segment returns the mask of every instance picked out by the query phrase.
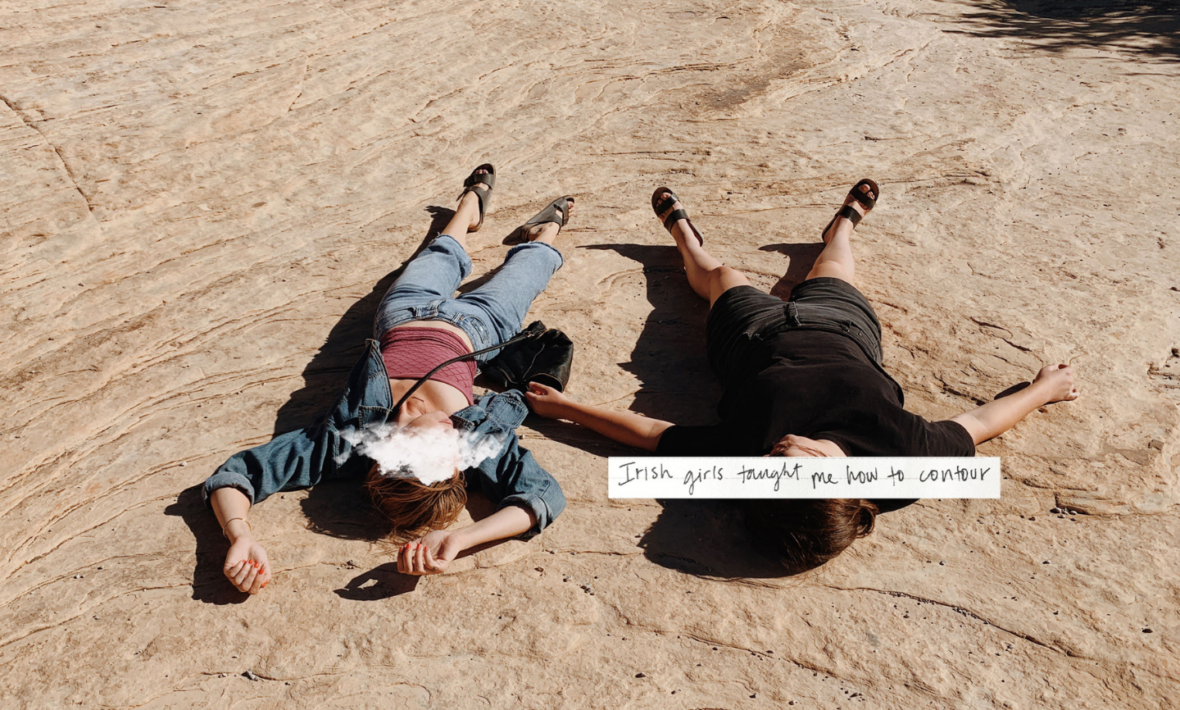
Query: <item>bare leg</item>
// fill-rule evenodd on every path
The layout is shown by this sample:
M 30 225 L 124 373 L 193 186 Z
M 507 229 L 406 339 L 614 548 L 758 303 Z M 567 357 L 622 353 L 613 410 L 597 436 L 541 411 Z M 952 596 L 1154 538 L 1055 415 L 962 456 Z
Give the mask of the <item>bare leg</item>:
M 854 283 L 854 260 L 851 245 L 851 237 L 854 227 L 851 221 L 839 216 L 824 236 L 825 246 L 805 280 L 821 277 L 831 277 Z M 849 195 L 844 202 L 845 206 L 851 204 L 855 210 L 863 216 L 868 211 L 857 201 Z M 859 188 L 870 197 L 876 198 L 868 185 L 863 185 Z
M 466 236 L 470 230 L 479 224 L 479 196 L 474 192 L 469 192 L 464 195 L 450 220 L 444 228 L 442 233 L 452 237 L 467 251 L 468 247 L 466 241 Z M 485 174 L 486 170 L 476 170 L 477 174 Z
M 686 219 L 681 219 L 673 225 L 671 232 L 682 258 L 691 288 L 701 297 L 709 301 L 710 307 L 723 292 L 736 286 L 749 285 L 749 281 L 740 271 L 724 265 L 704 249 Z M 667 214 L 683 206 L 677 201 L 667 212 L 660 216 L 661 222 Z

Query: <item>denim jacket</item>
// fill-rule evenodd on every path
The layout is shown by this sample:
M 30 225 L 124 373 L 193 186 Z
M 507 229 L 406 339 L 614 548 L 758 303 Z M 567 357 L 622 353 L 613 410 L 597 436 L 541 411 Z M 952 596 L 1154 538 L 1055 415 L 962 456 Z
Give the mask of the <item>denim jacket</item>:
M 320 424 L 279 435 L 263 445 L 235 454 L 207 479 L 202 492 L 207 506 L 213 490 L 229 486 L 239 489 L 256 504 L 275 492 L 313 486 L 322 481 L 365 477 L 373 461 L 357 453 L 341 433 L 387 422 L 392 416 L 393 399 L 378 342 L 369 339 L 366 353 L 351 371 L 345 388 L 336 404 Z M 458 429 L 505 439 L 498 454 L 485 460 L 476 468 L 468 471 L 468 480 L 500 508 L 513 504 L 532 511 L 538 524 L 522 537 L 531 537 L 547 527 L 565 508 L 565 498 L 557 481 L 535 461 L 531 453 L 519 446 L 515 431 L 528 413 L 521 393 L 511 390 L 502 394 L 490 393 L 454 415 Z

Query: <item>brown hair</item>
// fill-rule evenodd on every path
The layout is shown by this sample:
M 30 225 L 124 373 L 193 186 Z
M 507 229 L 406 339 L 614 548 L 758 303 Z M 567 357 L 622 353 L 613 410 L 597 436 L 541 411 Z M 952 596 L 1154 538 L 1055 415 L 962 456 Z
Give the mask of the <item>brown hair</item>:
M 872 532 L 879 509 L 872 501 L 860 499 L 772 500 L 749 500 L 746 506 L 747 522 L 755 536 L 775 553 L 792 574 L 803 572 L 820 566 L 834 558 L 850 546 L 855 540 Z
M 446 528 L 457 519 L 467 500 L 465 480 L 462 472 L 446 480 L 427 485 L 414 478 L 396 478 L 381 475 L 378 464 L 374 463 L 367 476 L 365 486 L 375 505 L 392 524 L 391 541 L 402 542 L 415 539 L 433 530 Z

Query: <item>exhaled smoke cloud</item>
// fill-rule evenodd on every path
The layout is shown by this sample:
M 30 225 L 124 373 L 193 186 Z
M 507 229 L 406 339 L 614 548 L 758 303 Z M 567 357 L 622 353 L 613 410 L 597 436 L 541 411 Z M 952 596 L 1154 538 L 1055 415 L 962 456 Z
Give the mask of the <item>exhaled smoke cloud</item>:
M 496 455 L 503 446 L 504 438 L 459 431 L 447 428 L 397 428 L 390 425 L 378 425 L 360 430 L 352 429 L 341 431 L 341 436 L 353 446 L 356 452 L 377 462 L 382 475 L 394 477 L 414 477 L 426 485 L 451 478 L 456 468 L 463 470 L 477 466 L 486 459 Z M 343 463 L 345 456 L 336 462 Z

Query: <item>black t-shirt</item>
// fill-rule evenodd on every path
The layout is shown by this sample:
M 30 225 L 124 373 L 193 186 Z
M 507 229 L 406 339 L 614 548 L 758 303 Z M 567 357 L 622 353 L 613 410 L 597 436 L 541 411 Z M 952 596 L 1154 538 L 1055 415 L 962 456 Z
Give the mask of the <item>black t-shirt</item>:
M 868 358 L 854 340 L 839 334 L 813 330 L 791 330 L 771 337 L 751 358 L 748 377 L 727 389 L 718 408 L 723 422 L 710 426 L 674 426 L 664 431 L 655 453 L 662 455 L 760 456 L 768 453 L 783 436 L 790 434 L 835 442 L 848 456 L 974 456 L 974 440 L 960 424 L 950 421 L 930 422 L 903 409 L 903 393 L 894 380 Z

